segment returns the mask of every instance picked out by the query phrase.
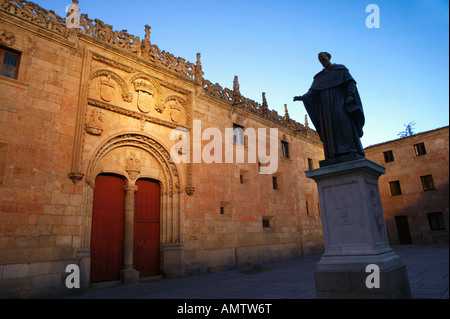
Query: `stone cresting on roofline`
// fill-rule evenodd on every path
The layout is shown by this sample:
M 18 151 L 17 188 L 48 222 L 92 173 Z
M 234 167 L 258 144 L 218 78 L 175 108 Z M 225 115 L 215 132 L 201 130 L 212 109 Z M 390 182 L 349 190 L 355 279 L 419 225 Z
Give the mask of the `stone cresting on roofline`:
M 233 106 L 264 118 L 278 125 L 320 142 L 318 135 L 315 131 L 287 117 L 280 116 L 275 110 L 268 110 L 267 105 L 262 105 L 241 95 L 238 90 L 223 89 L 219 84 L 213 84 L 204 78 L 199 53 L 197 55 L 197 64 L 192 63 L 165 51 L 161 51 L 158 46 L 151 44 L 150 39 L 150 26 L 146 25 L 145 38 L 141 41 L 139 37 L 129 34 L 126 30 L 114 31 L 112 26 L 98 19 L 90 20 L 87 14 L 81 14 L 78 32 L 97 38 L 113 46 L 123 49 L 136 55 L 147 61 L 154 63 L 196 82 L 203 87 L 205 94 L 223 101 Z M 52 10 L 47 10 L 30 1 L 20 0 L 0 0 L 0 9 L 6 12 L 64 36 L 68 37 L 73 30 L 66 27 L 66 18 L 62 18 Z

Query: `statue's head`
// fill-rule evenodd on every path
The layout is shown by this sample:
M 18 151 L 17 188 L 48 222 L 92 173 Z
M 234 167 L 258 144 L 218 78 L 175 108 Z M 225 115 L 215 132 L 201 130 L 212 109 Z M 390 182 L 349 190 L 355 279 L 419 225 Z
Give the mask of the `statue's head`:
M 331 54 L 330 54 L 327 52 L 321 52 L 318 54 L 318 58 L 323 67 L 327 67 L 331 64 L 330 59 L 331 61 Z

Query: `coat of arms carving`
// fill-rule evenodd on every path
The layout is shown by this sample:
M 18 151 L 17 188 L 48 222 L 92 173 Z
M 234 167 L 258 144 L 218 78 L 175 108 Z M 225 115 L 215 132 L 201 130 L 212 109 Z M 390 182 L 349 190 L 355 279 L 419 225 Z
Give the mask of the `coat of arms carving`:
M 100 96 L 103 100 L 107 102 L 111 102 L 113 98 L 115 90 L 115 86 L 112 80 L 110 75 L 105 76 L 101 77 L 100 84 L 101 82 L 100 91 Z
M 151 109 L 155 107 L 156 101 L 156 95 L 155 97 L 156 90 L 152 84 L 148 82 L 141 80 L 142 81 L 137 81 L 133 84 L 135 84 L 135 88 L 138 93 L 137 105 L 139 110 L 144 113 L 148 113 L 152 110 Z
M 172 100 L 168 102 L 170 109 L 171 118 L 173 122 L 178 123 L 180 122 L 182 117 L 181 110 L 181 106 L 177 100 Z

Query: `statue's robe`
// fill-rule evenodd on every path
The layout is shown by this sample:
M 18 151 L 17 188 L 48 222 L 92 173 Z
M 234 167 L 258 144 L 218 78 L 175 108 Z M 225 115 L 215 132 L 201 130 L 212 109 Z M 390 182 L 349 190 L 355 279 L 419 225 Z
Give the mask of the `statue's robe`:
M 344 65 L 332 64 L 317 74 L 310 89 L 303 97 L 304 104 L 310 118 L 323 142 L 325 155 L 325 159 L 332 159 L 344 155 L 356 153 L 364 157 L 365 155 L 360 139 L 363 135 L 363 128 L 365 121 L 361 100 L 356 86 L 356 82 L 350 74 L 347 68 Z M 347 95 L 352 95 L 355 103 L 349 104 L 345 103 Z

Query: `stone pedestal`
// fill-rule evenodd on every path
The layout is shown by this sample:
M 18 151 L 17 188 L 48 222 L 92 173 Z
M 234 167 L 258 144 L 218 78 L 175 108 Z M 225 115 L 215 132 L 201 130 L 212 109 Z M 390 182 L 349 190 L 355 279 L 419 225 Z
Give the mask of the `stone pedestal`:
M 324 167 L 306 172 L 306 176 L 316 181 L 318 188 L 324 239 L 325 252 L 317 265 L 315 276 L 317 298 L 411 298 L 410 290 L 406 267 L 402 263 L 400 259 L 392 250 L 389 245 L 378 185 L 378 177 L 385 173 L 385 168 L 367 159 L 361 159 L 349 162 Z M 379 268 L 379 287 L 367 287 L 366 282 L 367 276 L 376 276 L 376 273 L 366 272 L 366 267 L 373 264 Z

